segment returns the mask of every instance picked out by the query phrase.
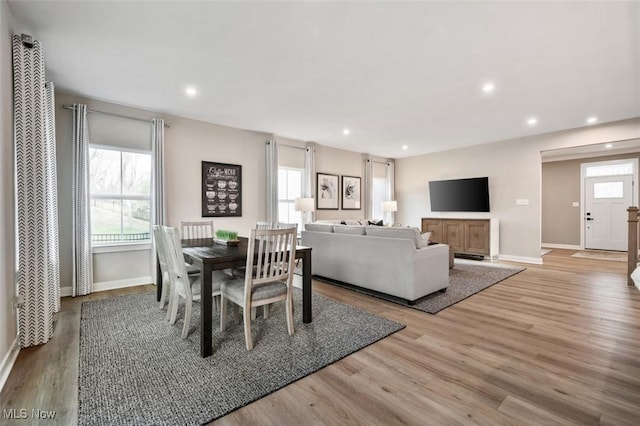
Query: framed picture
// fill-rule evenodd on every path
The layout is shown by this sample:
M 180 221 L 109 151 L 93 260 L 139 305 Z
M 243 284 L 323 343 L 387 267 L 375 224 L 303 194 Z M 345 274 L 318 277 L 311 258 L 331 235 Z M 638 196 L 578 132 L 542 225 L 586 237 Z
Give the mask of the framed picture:
M 361 210 L 361 177 L 342 176 L 342 210 Z
M 242 194 L 241 165 L 237 165 L 202 161 L 202 217 L 227 217 L 242 216 Z
M 316 208 L 319 210 L 337 210 L 339 207 L 339 183 L 338 176 L 336 175 L 321 173 L 317 173 Z

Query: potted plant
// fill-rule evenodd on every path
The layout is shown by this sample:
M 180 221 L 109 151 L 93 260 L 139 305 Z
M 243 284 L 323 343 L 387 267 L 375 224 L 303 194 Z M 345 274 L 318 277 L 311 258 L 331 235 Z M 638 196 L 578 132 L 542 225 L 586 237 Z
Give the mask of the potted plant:
M 238 232 L 220 229 L 215 232 L 214 242 L 219 244 L 232 245 L 236 245 L 239 243 L 238 236 Z

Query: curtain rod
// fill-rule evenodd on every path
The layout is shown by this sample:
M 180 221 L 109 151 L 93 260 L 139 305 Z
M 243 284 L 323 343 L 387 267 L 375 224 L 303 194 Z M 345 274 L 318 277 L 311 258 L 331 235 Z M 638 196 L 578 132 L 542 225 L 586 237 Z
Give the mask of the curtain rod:
M 86 110 L 87 112 L 101 114 L 129 120 L 143 122 L 151 124 L 152 120 L 143 119 L 119 114 L 107 112 L 102 111 L 94 110 L 87 108 Z M 63 105 L 63 108 L 75 111 L 76 107 L 72 105 Z M 169 127 L 171 126 L 165 123 L 164 126 Z
M 279 146 L 287 147 L 290 148 L 297 149 L 305 151 L 306 149 L 306 147 L 301 147 L 290 145 L 288 145 L 283 143 L 279 143 Z

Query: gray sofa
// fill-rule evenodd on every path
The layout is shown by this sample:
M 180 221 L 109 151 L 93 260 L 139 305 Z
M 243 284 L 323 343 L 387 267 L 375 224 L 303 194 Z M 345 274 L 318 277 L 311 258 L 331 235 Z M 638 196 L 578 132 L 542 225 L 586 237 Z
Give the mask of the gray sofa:
M 301 232 L 302 245 L 312 247 L 312 274 L 371 290 L 405 300 L 410 303 L 426 295 L 447 288 L 449 280 L 449 249 L 447 245 L 441 244 L 428 245 L 421 237 L 418 228 L 394 228 L 375 226 L 342 225 L 327 223 L 306 224 L 305 230 Z

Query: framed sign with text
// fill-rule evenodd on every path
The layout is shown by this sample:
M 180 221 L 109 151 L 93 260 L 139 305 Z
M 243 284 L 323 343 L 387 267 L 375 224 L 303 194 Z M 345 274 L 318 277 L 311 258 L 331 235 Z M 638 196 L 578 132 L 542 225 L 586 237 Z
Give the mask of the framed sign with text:
M 202 217 L 227 217 L 242 216 L 242 194 L 241 165 L 237 165 L 202 161 Z

